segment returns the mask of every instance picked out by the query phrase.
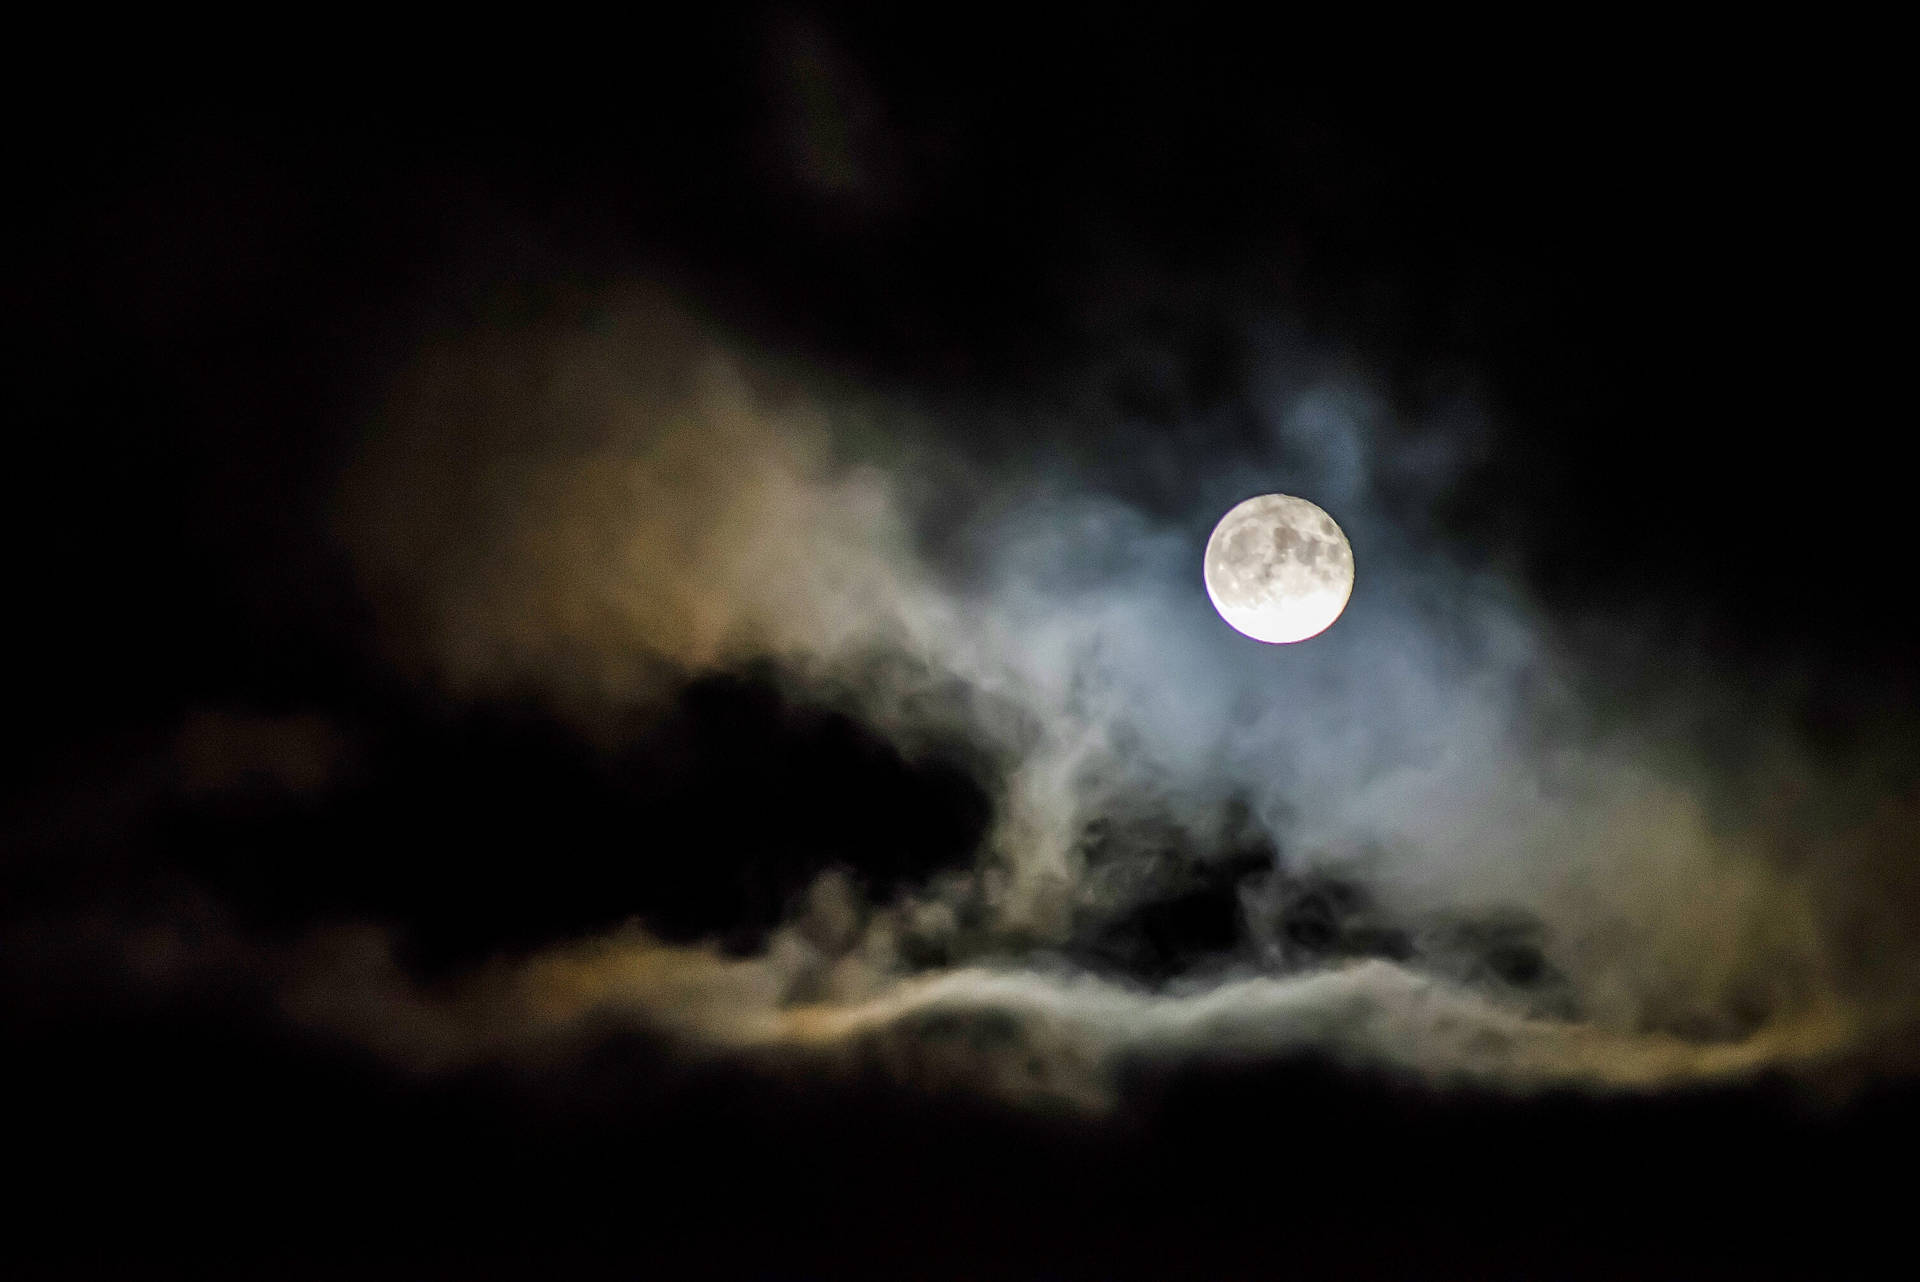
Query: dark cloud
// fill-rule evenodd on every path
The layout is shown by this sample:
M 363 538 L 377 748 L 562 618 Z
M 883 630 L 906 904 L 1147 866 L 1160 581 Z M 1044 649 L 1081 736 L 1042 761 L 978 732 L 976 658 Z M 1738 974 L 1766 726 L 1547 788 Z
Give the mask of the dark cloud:
M 1104 485 L 1127 465 L 1040 453 L 1000 460 L 959 536 L 930 546 L 913 504 L 934 494 L 969 409 L 820 387 L 724 342 L 658 290 L 623 288 L 591 308 L 570 292 L 430 345 L 396 383 L 331 507 L 382 624 L 373 635 L 404 677 L 353 736 L 352 770 L 336 771 L 326 722 L 196 713 L 178 744 L 182 789 L 127 836 L 132 855 L 229 905 L 233 940 L 208 955 L 269 957 L 294 1016 L 438 1072 L 573 1039 L 606 1020 L 632 1019 L 694 1052 L 843 1056 L 870 1042 L 907 1049 L 912 1072 L 975 1082 L 992 1095 L 1112 1108 L 1118 1066 L 1133 1056 L 1314 1052 L 1529 1091 L 1551 1083 L 1630 1087 L 1819 1068 L 1861 1054 L 1910 1007 L 1896 959 L 1840 961 L 1854 892 L 1713 815 L 1711 762 L 1647 751 L 1642 727 L 1602 734 L 1585 708 L 1586 656 L 1510 582 L 1457 561 L 1378 485 L 1405 432 L 1359 378 L 1305 352 L 1269 372 L 1258 439 L 1190 461 L 1185 517 Z M 1365 577 L 1334 643 L 1273 651 L 1221 629 L 1195 580 L 1206 495 L 1276 484 L 1318 493 L 1322 476 L 1353 531 Z M 1822 799 L 1841 788 L 1778 726 L 1779 762 Z M 892 420 L 907 425 L 885 457 L 863 435 Z M 1798 842 L 1843 841 L 1832 807 Z
M 1442 1258 L 1495 1258 L 1472 1276 L 1824 1271 L 1820 1232 L 1871 1237 L 1866 1165 L 1908 1141 L 1916 986 L 1911 628 L 1897 608 L 1904 472 L 1873 444 L 1840 306 L 1806 230 L 1816 189 L 1874 203 L 1843 137 L 1812 163 L 1768 109 L 1719 131 L 1669 82 L 1622 99 L 1552 74 L 1509 93 L 1362 79 L 1310 112 L 1280 102 L 1311 41 L 1226 40 L 1173 16 L 1048 28 L 829 17 L 800 8 L 743 24 L 683 15 L 632 50 L 615 100 L 328 104 L 274 118 L 104 111 L 70 163 L 43 145 L 25 162 L 47 204 L 25 290 L 22 474 L 57 511 L 19 506 L 21 685 L 0 838 L 0 967 L 26 1111 L 47 1120 L 19 1163 L 103 1207 L 107 1265 L 204 1257 L 375 1273 L 391 1237 L 462 1273 L 562 1272 L 609 1256 L 669 1272 L 856 1275 L 1239 1276 L 1281 1268 L 1413 1277 Z M 1233 502 L 1276 489 L 1320 502 L 1351 536 L 1359 575 L 1347 614 L 1318 640 L 1276 650 L 1222 627 L 1199 579 L 1205 534 Z M 1813 1228 L 1776 1252 L 1753 1224 Z M 460 1241 L 428 1251 L 447 1204 Z M 1766 449 L 1783 425 L 1820 448 Z

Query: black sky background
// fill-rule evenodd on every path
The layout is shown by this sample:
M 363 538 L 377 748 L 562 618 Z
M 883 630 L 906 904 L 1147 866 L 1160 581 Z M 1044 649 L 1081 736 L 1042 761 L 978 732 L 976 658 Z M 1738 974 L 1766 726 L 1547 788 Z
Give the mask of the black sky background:
M 253 84 L 229 94 L 103 74 L 57 109 L 14 116 L 15 252 L 9 279 L 13 693 L 8 758 L 7 976 L 17 1165 L 35 1188 L 10 1237 L 25 1267 L 85 1275 L 730 1276 L 1853 1276 L 1872 1250 L 1912 1251 L 1893 1206 L 1915 1134 L 1910 1088 L 1884 1083 L 1833 1108 L 1778 1082 L 1645 1098 L 1512 1100 L 1432 1091 L 1311 1062 L 1218 1067 L 1137 1085 L 1136 1109 L 1102 1125 L 903 1091 L 876 1073 L 827 1086 L 681 1062 L 625 1030 L 548 1076 L 494 1067 L 425 1082 L 268 1021 L 243 981 L 159 1002 L 122 989 L 36 922 L 194 887 L 268 933 L 355 911 L 405 922 L 422 975 L 642 913 L 670 938 L 765 925 L 833 857 L 883 884 L 963 859 L 987 818 L 964 748 L 909 762 L 871 729 L 748 671 L 698 682 L 611 762 L 529 701 L 454 708 L 392 670 L 328 504 L 385 387 L 421 343 L 481 316 L 580 307 L 621 279 L 663 281 L 720 328 L 803 368 L 910 397 L 1028 403 L 1073 395 L 1075 371 L 1103 370 L 1105 403 L 1174 431 L 1243 386 L 1237 328 L 1251 310 L 1278 310 L 1379 379 L 1409 417 L 1471 399 L 1490 425 L 1433 531 L 1467 557 L 1511 572 L 1552 611 L 1643 620 L 1607 673 L 1619 706 L 1703 671 L 1753 686 L 1832 752 L 1904 760 L 1915 665 L 1898 173 L 1904 151 L 1879 70 L 1840 51 L 1642 32 L 1614 41 L 1540 35 L 1521 55 L 1445 49 L 1334 71 L 1304 36 L 1169 18 L 952 22 L 788 11 L 653 24 L 618 52 L 520 75 L 393 68 L 362 82 Z M 183 807 L 123 843 L 93 823 L 196 709 L 238 707 L 273 716 L 320 709 L 369 743 L 352 801 L 313 808 Z M 765 804 L 722 821 L 733 861 L 702 872 L 637 872 L 604 854 L 623 821 L 694 832 L 743 785 Z M 498 851 L 493 862 L 395 864 L 411 833 Z M 955 443 L 989 467 L 1038 447 L 1014 426 Z M 537 839 L 550 854 L 533 878 L 506 853 Z M 1045 447 L 1098 456 L 1100 424 Z M 1738 713 L 1696 731 L 1738 753 Z M 1124 358 L 1142 341 L 1175 357 L 1143 367 Z M 267 843 L 294 854 L 266 869 L 247 854 Z M 849 816 L 852 788 L 888 800 Z M 1174 507 L 1179 489 L 1127 498 Z

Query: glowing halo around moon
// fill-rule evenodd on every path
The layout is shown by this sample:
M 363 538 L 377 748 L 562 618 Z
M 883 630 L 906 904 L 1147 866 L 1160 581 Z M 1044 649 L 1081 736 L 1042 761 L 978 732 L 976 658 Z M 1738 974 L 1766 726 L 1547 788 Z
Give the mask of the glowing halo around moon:
M 1226 513 L 1213 530 L 1206 547 L 1203 570 L 1208 596 L 1224 620 L 1236 630 L 1263 643 L 1293 643 L 1319 635 L 1342 614 L 1355 584 L 1352 548 L 1343 532 L 1329 514 L 1309 500 L 1282 494 L 1267 494 L 1244 500 Z

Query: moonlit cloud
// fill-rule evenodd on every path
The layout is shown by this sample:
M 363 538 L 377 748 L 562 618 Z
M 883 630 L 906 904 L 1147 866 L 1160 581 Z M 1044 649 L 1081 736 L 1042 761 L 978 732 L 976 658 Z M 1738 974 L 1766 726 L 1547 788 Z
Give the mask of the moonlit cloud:
M 1643 1085 L 1831 1063 L 1903 1017 L 1912 997 L 1894 962 L 1843 949 L 1866 909 L 1821 846 L 1890 873 L 1906 855 L 1904 830 L 1851 831 L 1845 789 L 1781 736 L 1780 768 L 1824 798 L 1825 829 L 1738 828 L 1713 810 L 1711 770 L 1668 742 L 1656 720 L 1598 731 L 1588 703 L 1601 671 L 1508 582 L 1457 565 L 1420 515 L 1460 463 L 1441 429 L 1396 423 L 1361 379 L 1255 327 L 1250 402 L 1267 436 L 1213 447 L 1198 424 L 1171 470 L 1145 435 L 1134 459 L 1122 424 L 1109 459 L 1077 463 L 1034 450 L 985 482 L 955 441 L 978 406 L 904 406 L 852 388 L 808 385 L 700 327 L 661 296 L 641 291 L 593 303 L 591 326 L 564 314 L 452 336 L 420 355 L 342 492 L 341 518 L 404 665 L 465 699 L 532 686 L 589 732 L 604 733 L 690 675 L 768 660 L 803 697 L 839 704 L 908 750 L 942 736 L 978 744 L 996 817 L 972 865 L 869 903 L 857 883 L 831 872 L 752 957 L 662 943 L 640 928 L 499 965 L 449 994 L 426 995 L 396 967 L 378 933 L 315 954 L 289 990 L 288 1010 L 426 1067 L 506 1052 L 611 1012 L 664 1030 L 690 1048 L 827 1052 L 861 1043 L 932 1048 L 902 1064 L 994 1059 L 993 1039 L 937 1037 L 935 1016 L 1011 1021 L 1000 1090 L 1105 1100 L 1114 1065 L 1131 1057 L 1311 1051 L 1503 1084 Z M 1337 633 L 1281 654 L 1234 636 L 1208 610 L 1199 583 L 1199 540 L 1228 501 L 1271 488 L 1327 498 L 1352 534 L 1364 574 Z M 1079 968 L 1075 940 L 1134 911 L 1168 873 L 1165 853 L 1088 833 L 1134 815 L 1188 834 L 1175 864 L 1215 861 L 1235 806 L 1273 854 L 1235 890 L 1249 942 L 1206 975 L 1161 984 Z M 1315 876 L 1358 889 L 1392 945 L 1296 957 L 1271 918 L 1285 888 Z M 1183 505 L 1124 499 L 1129 466 L 1168 493 Z M 1505 982 L 1490 939 L 1525 940 Z

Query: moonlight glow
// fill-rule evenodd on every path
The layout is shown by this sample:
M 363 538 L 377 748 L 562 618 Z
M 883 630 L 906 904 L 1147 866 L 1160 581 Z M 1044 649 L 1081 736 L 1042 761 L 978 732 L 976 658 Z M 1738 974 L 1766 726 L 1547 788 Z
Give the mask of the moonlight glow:
M 1329 514 L 1305 498 L 1270 493 L 1245 500 L 1230 510 L 1219 522 L 1208 541 L 1204 559 L 1204 580 L 1213 605 L 1228 623 L 1243 634 L 1268 643 L 1293 643 L 1320 634 L 1340 616 L 1350 596 L 1355 578 L 1351 544 Z

